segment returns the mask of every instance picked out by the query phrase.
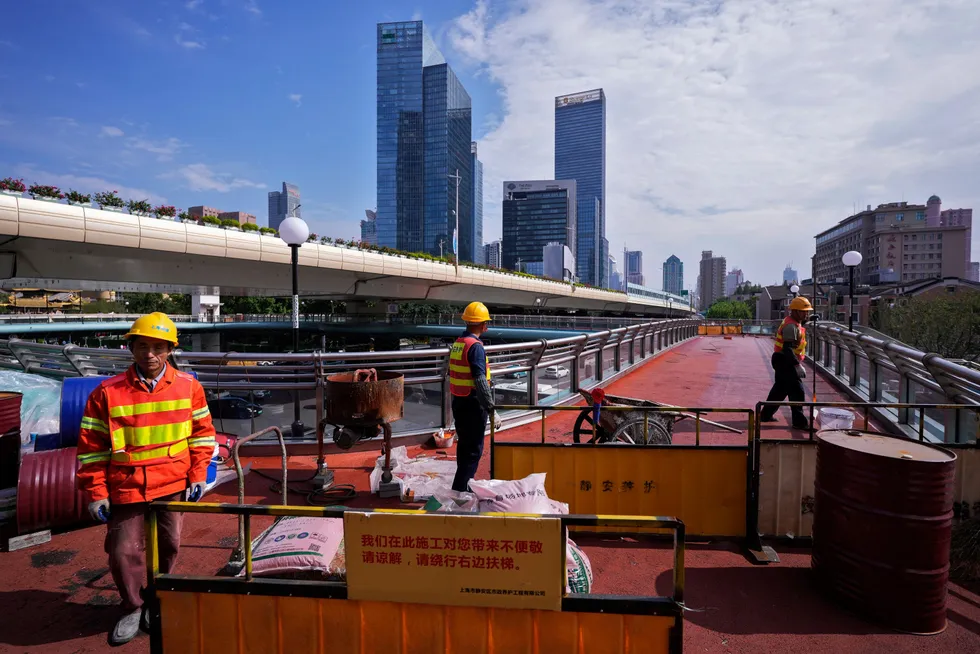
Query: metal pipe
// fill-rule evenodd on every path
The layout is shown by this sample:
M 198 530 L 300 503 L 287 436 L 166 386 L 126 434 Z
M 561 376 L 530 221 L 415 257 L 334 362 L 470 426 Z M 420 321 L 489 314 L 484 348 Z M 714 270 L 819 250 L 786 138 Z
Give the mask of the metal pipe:
M 245 504 L 244 497 L 244 474 L 240 460 L 240 447 L 244 444 L 261 437 L 271 432 L 275 433 L 280 444 L 282 456 L 282 476 L 281 489 L 283 506 L 288 505 L 287 473 L 287 465 L 288 461 L 285 441 L 281 430 L 277 426 L 272 426 L 236 440 L 232 454 L 238 481 L 238 498 L 239 504 Z M 251 544 L 245 522 L 240 515 L 239 520 L 239 537 L 238 544 L 232 554 L 230 561 L 231 565 L 249 562 L 246 556 L 250 557 Z M 247 543 L 247 553 L 245 543 Z

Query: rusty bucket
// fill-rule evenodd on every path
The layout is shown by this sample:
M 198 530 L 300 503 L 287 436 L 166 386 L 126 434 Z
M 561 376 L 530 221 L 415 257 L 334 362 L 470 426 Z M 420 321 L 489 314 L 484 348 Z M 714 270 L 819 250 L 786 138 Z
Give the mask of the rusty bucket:
M 325 404 L 326 422 L 337 425 L 352 426 L 367 426 L 393 422 L 404 417 L 404 376 L 399 373 L 377 371 L 376 380 L 360 381 L 355 380 L 355 373 L 340 373 L 328 376 L 325 382 Z

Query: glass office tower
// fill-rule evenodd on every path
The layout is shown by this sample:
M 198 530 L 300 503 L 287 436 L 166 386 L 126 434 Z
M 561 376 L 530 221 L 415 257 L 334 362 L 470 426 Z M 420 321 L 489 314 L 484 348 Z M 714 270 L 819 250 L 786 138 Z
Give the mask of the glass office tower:
M 294 210 L 296 216 L 302 218 L 301 209 L 298 209 L 300 202 L 300 191 L 298 186 L 284 182 L 282 184 L 282 191 L 273 191 L 268 193 L 268 226 L 277 230 L 285 218 L 293 214 Z
M 576 262 L 580 282 L 602 287 L 608 284 L 608 245 L 605 240 L 605 97 L 602 88 L 590 91 L 557 97 L 555 109 L 555 176 L 559 179 L 574 179 L 577 183 L 578 206 L 577 217 L 577 241 Z
M 456 217 L 456 180 L 449 178 L 459 170 L 460 259 L 473 260 L 471 207 L 472 185 L 472 161 L 471 156 L 472 110 L 469 96 L 420 21 L 378 24 L 377 33 L 377 235 L 379 245 L 451 256 Z
M 535 181 L 506 181 L 503 185 L 501 266 L 506 269 L 532 273 L 538 265 L 543 265 L 544 247 L 552 243 L 567 245 L 573 253 L 576 247 L 577 184 L 575 180 L 539 180 Z
M 473 182 L 471 214 L 473 227 L 472 232 L 472 244 L 475 263 L 486 265 L 485 252 L 483 245 L 483 166 L 478 157 L 477 143 L 473 141 L 471 145 L 472 165 L 472 176 Z

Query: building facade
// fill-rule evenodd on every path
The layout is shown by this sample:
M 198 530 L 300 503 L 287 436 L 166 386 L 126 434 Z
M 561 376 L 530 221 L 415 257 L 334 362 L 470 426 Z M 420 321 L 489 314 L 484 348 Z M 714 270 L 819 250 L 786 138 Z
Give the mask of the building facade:
M 484 258 L 487 266 L 491 268 L 497 269 L 501 268 L 502 254 L 502 244 L 500 240 L 498 240 L 484 245 Z
M 849 279 L 849 272 L 842 262 L 843 254 L 852 250 L 862 253 L 862 262 L 855 271 L 855 283 L 872 285 L 895 282 L 913 282 L 942 277 L 966 277 L 971 254 L 969 235 L 972 227 L 972 209 L 941 210 L 941 199 L 934 195 L 923 205 L 896 202 L 878 205 L 874 210 L 869 204 L 866 209 L 843 220 L 837 226 L 816 235 L 816 268 L 818 281 L 824 283 L 843 283 Z
M 209 216 L 217 218 L 222 212 L 222 210 L 213 207 L 205 206 L 195 206 L 187 208 L 187 212 L 190 216 L 198 219 Z
M 575 261 L 571 250 L 568 245 L 562 243 L 554 242 L 545 246 L 543 252 L 543 276 L 549 278 L 564 281 L 570 281 L 574 279 L 575 273 Z
M 377 216 L 375 211 L 369 209 L 365 209 L 365 219 L 360 221 L 360 241 L 372 245 L 378 245 L 377 234 Z
M 684 287 L 684 281 L 683 262 L 675 255 L 671 255 L 663 264 L 663 291 L 677 295 L 681 295 Z
M 257 220 L 256 216 L 246 212 L 236 211 L 219 213 L 217 217 L 222 220 L 233 220 L 241 224 L 257 224 Z
M 736 294 L 736 289 L 744 283 L 744 276 L 741 269 L 733 269 L 732 271 L 726 274 L 725 281 L 725 297 L 731 297 Z
M 505 181 L 503 185 L 502 220 L 502 245 L 501 268 L 531 272 L 527 265 L 542 262 L 544 247 L 550 243 L 566 244 L 574 252 L 576 238 L 577 184 L 575 180 L 534 180 L 530 181 Z
M 792 268 L 791 264 L 787 264 L 787 265 L 783 272 L 783 283 L 788 284 L 799 283 L 800 279 L 798 271 Z
M 475 240 L 472 212 L 473 200 L 472 113 L 470 97 L 420 21 L 377 24 L 377 244 L 409 251 L 424 251 L 434 255 L 452 253 L 454 237 L 458 240 L 460 260 L 473 261 L 479 241 Z
M 555 97 L 555 177 L 561 179 L 577 181 L 577 241 L 575 253 L 578 276 L 581 282 L 599 287 L 607 286 L 607 269 L 608 243 L 605 239 L 605 96 L 602 88 L 590 91 Z
M 473 226 L 471 231 L 473 241 L 474 263 L 485 264 L 483 241 L 483 165 L 478 158 L 477 144 L 474 140 L 471 145 L 473 186 L 471 194 L 472 203 L 471 212 Z
M 980 282 L 980 262 L 971 262 L 970 269 L 968 277 L 969 280 L 975 282 Z
M 293 214 L 294 210 L 297 217 L 302 217 L 299 207 L 300 203 L 300 191 L 298 186 L 283 181 L 281 191 L 273 191 L 268 193 L 268 226 L 274 229 L 278 230 L 280 225 L 285 218 Z
M 702 257 L 700 263 L 699 293 L 701 309 L 707 309 L 715 302 L 724 298 L 725 290 L 726 267 L 727 263 L 725 257 L 715 257 L 712 251 L 702 251 Z
M 638 286 L 645 286 L 645 279 L 643 273 L 643 256 L 642 251 L 624 249 L 624 273 L 625 279 L 628 284 L 634 284 Z

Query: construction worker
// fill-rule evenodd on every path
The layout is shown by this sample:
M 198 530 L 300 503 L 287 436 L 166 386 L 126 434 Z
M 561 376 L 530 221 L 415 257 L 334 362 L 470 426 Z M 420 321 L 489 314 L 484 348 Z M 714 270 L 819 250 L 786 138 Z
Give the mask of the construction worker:
M 457 441 L 457 469 L 452 488 L 460 492 L 468 490 L 468 482 L 475 476 L 482 454 L 488 417 L 492 415 L 496 429 L 500 429 L 501 421 L 493 407 L 494 403 L 490 385 L 490 372 L 489 361 L 480 337 L 488 328 L 490 317 L 487 307 L 479 302 L 473 302 L 466 307 L 462 315 L 466 330 L 452 345 L 449 362 L 449 378 Z
M 177 501 L 186 493 L 187 501 L 197 501 L 203 495 L 208 467 L 215 447 L 215 433 L 202 386 L 193 376 L 175 369 L 170 356 L 178 341 L 176 325 L 165 314 L 157 312 L 137 318 L 125 337 L 135 362 L 127 371 L 103 382 L 90 394 L 82 419 L 77 449 L 79 464 L 77 475 L 79 488 L 87 494 L 89 514 L 96 520 L 109 523 L 105 545 L 112 577 L 121 596 L 123 614 L 108 637 L 112 646 L 129 642 L 141 629 L 149 630 L 149 614 L 143 610 L 142 587 L 146 569 L 144 559 L 144 516 L 152 500 Z M 173 570 L 180 543 L 181 513 L 160 512 L 158 520 L 160 572 L 167 573 Z
M 780 402 L 788 398 L 793 402 L 805 402 L 805 389 L 803 384 L 806 374 L 803 365 L 806 347 L 806 330 L 803 324 L 808 318 L 808 314 L 812 309 L 811 303 L 803 296 L 793 298 L 789 305 L 790 313 L 782 322 L 777 330 L 774 352 L 771 358 L 771 364 L 775 374 L 775 380 L 767 398 L 767 402 Z M 791 407 L 793 428 L 807 430 L 811 427 L 802 407 Z M 776 406 L 765 406 L 760 418 L 762 422 L 775 422 Z

